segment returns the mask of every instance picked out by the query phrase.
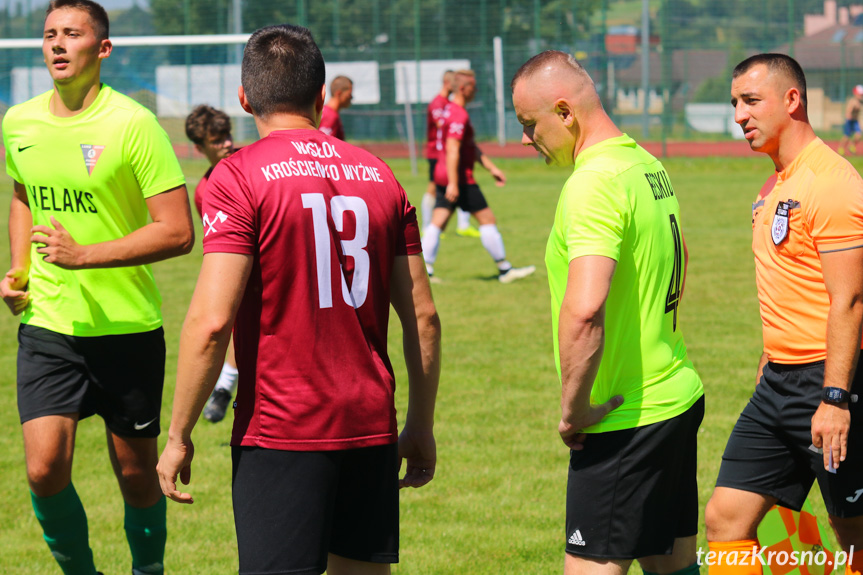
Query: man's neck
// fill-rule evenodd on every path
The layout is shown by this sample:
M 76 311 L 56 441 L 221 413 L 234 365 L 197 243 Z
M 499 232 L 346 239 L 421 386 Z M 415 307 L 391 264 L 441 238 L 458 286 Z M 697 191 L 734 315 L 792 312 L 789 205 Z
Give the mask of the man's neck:
M 449 90 L 444 88 L 439 92 L 439 96 L 445 99 L 449 99 L 450 94 L 453 93 Z
M 576 144 L 574 148 L 573 161 L 581 153 L 590 147 L 609 139 L 618 137 L 624 135 L 605 112 L 601 111 L 593 114 L 584 116 L 585 119 L 576 131 Z
M 465 97 L 461 94 L 456 92 L 453 96 L 452 101 L 454 103 L 464 108 L 466 107 L 466 103 Z
M 794 121 L 780 136 L 777 148 L 774 153 L 767 153 L 773 161 L 778 172 L 785 170 L 813 140 L 817 137 L 812 127 L 808 122 L 800 121 Z
M 102 86 L 97 77 L 97 82 L 84 84 L 83 86 L 71 85 L 59 85 L 55 83 L 54 87 L 54 91 L 49 103 L 49 112 L 55 116 L 62 117 L 73 117 L 85 111 L 97 98 Z
M 326 106 L 332 109 L 337 112 L 339 111 L 341 106 L 340 105 L 339 101 L 335 98 L 329 98 L 331 99 L 327 101 Z
M 314 119 L 309 116 L 301 114 L 278 113 L 263 118 L 256 116 L 254 118 L 260 137 L 264 138 L 274 131 L 301 129 L 318 131 Z

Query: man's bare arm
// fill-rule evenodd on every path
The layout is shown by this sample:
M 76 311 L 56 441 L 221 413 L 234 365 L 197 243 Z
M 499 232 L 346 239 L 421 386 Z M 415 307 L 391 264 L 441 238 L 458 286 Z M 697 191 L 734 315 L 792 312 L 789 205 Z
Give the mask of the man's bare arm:
M 758 385 L 763 375 L 763 370 L 769 360 L 768 356 L 766 352 L 762 352 L 758 365 L 757 370 L 755 384 Z
M 11 258 L 10 268 L 0 282 L 0 295 L 13 314 L 17 315 L 24 311 L 29 303 L 29 292 L 27 288 L 29 280 L 30 256 L 30 230 L 32 226 L 32 215 L 25 186 L 16 181 L 13 187 L 13 195 L 10 206 L 8 224 Z
M 403 347 L 409 382 L 408 409 L 404 428 L 399 438 L 399 456 L 407 459 L 406 475 L 400 482 L 401 487 L 420 487 L 433 479 L 436 463 L 436 447 L 433 433 L 435 405 L 440 373 L 441 331 L 440 321 L 434 304 L 423 258 L 419 255 L 396 257 L 391 279 L 391 302 L 400 320 L 403 331 Z
M 584 437 L 581 430 L 597 423 L 611 411 L 623 403 L 622 396 L 613 396 L 605 404 L 595 405 L 590 404 L 590 394 L 603 355 L 605 307 L 616 265 L 615 260 L 601 256 L 585 256 L 573 259 L 570 263 L 566 290 L 560 310 L 558 333 L 562 386 L 560 434 L 565 444 L 572 449 L 582 449 Z
M 62 219 L 51 217 L 51 226 L 41 225 L 33 227 L 31 241 L 39 246 L 36 251 L 43 255 L 46 262 L 68 269 L 110 268 L 148 264 L 188 253 L 194 244 L 194 232 L 186 187 L 181 186 L 147 198 L 146 203 L 152 222 L 121 238 L 109 241 L 86 245 L 80 245 L 62 225 Z
M 172 415 L 167 443 L 157 467 L 160 483 L 166 496 L 178 502 L 193 503 L 191 494 L 179 492 L 176 486 L 177 476 L 185 484 L 189 483 L 194 452 L 191 434 L 206 401 L 215 386 L 226 352 L 234 320 L 252 265 L 252 256 L 238 254 L 213 253 L 205 255 L 193 297 L 182 328 Z
M 458 169 L 460 158 L 460 149 L 461 143 L 458 139 L 452 138 L 447 138 L 445 144 L 445 153 L 446 169 L 448 180 L 445 195 L 446 199 L 453 203 L 457 201 L 459 194 L 458 183 L 459 185 Z
M 489 157 L 482 153 L 482 152 L 478 146 L 476 146 L 476 157 L 484 168 L 489 171 L 492 176 L 495 180 L 497 186 L 503 186 L 506 182 L 506 178 L 504 172 L 497 167 Z
M 853 381 L 861 345 L 861 331 L 863 327 L 863 248 L 846 250 L 820 254 L 823 275 L 830 302 L 827 324 L 826 344 L 827 356 L 825 363 L 824 386 L 849 390 Z M 847 405 L 833 405 L 821 402 L 812 419 L 812 436 L 815 447 L 823 448 L 825 468 L 828 468 L 832 453 L 833 468 L 837 468 L 847 455 L 847 443 L 850 426 L 850 413 Z

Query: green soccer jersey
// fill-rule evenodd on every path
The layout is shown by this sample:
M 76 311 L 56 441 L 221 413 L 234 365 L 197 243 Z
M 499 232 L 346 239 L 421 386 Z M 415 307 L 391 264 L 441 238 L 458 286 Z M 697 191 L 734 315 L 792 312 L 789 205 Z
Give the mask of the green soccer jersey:
M 52 217 L 64 227 L 80 245 L 104 242 L 124 237 L 147 224 L 149 215 L 145 199 L 185 184 L 184 178 L 168 137 L 153 114 L 131 99 L 103 85 L 95 101 L 82 113 L 73 117 L 57 117 L 49 113 L 50 91 L 9 109 L 3 120 L 2 128 L 8 175 L 25 186 L 34 225 L 52 226 Z M 43 261 L 32 245 L 29 289 L 32 301 L 21 318 L 23 322 L 67 335 L 92 336 L 138 333 L 158 328 L 161 324 L 161 299 L 149 265 L 69 271 Z
M 591 392 L 591 403 L 603 403 L 615 395 L 623 395 L 624 403 L 597 424 L 583 430 L 589 434 L 643 426 L 670 419 L 686 411 L 704 394 L 702 384 L 687 355 L 686 346 L 678 324 L 678 306 L 683 280 L 684 255 L 678 203 L 668 177 L 661 163 L 624 134 L 589 147 L 576 157 L 574 171 L 564 186 L 547 246 L 546 259 L 551 295 L 555 360 L 560 377 L 560 364 L 558 334 L 560 309 L 566 288 L 570 261 L 578 257 L 592 255 L 605 256 L 617 262 L 606 305 L 604 353 Z

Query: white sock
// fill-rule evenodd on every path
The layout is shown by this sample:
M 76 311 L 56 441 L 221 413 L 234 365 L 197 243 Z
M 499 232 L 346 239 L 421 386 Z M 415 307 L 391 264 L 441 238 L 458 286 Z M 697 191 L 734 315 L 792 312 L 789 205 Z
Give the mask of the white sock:
M 421 241 L 424 259 L 428 266 L 433 266 L 435 262 L 440 243 L 441 228 L 440 228 L 433 224 L 429 224 L 424 231 Z
M 222 389 L 228 391 L 232 396 L 236 389 L 238 378 L 238 372 L 237 368 L 232 366 L 227 363 L 224 363 L 218 380 L 214 389 Z
M 457 208 L 457 230 L 467 230 L 470 226 L 470 213 L 465 211 L 460 208 Z
M 423 197 L 421 203 L 422 219 L 423 231 L 430 225 L 432 216 L 436 201 L 436 196 L 426 193 Z
M 502 237 L 495 224 L 487 224 L 479 226 L 480 238 L 482 244 L 495 261 L 500 271 L 505 271 L 513 267 L 506 259 L 505 249 Z

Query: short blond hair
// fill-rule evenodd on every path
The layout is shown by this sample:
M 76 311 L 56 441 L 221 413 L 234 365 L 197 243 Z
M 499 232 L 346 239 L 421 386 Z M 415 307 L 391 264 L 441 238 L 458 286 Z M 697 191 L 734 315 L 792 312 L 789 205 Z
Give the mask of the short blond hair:
M 455 71 L 454 76 L 452 82 L 452 87 L 454 91 L 459 89 L 467 83 L 468 79 L 476 80 L 476 75 L 474 71 L 470 69 L 462 69 Z

